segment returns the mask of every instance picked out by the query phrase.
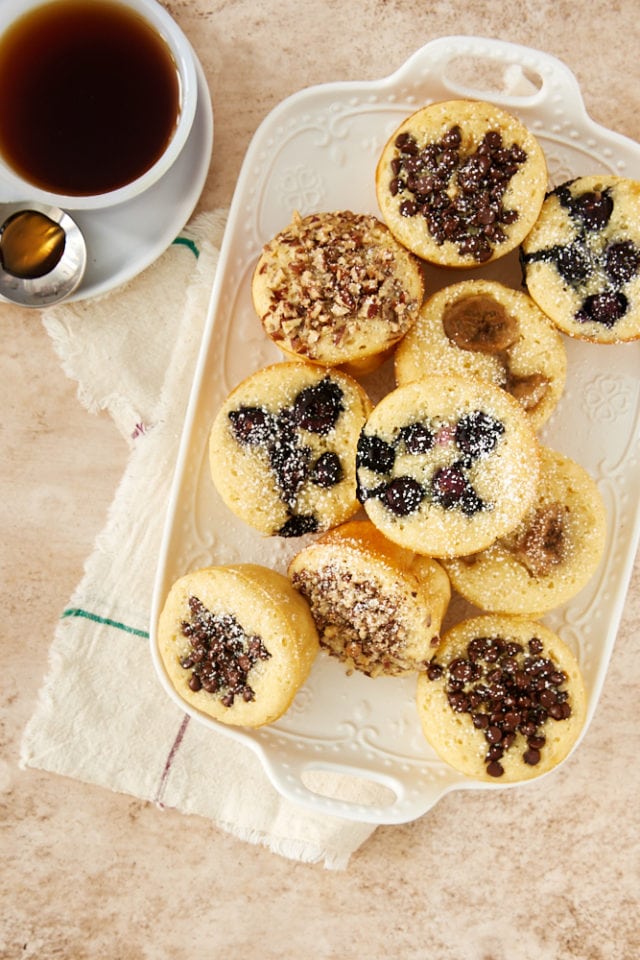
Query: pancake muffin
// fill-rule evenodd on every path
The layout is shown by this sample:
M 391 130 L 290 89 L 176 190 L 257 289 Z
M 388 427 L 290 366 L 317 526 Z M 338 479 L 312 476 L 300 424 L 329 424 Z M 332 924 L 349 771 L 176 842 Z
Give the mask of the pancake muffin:
M 268 536 L 294 537 L 325 530 L 346 520 L 359 509 L 356 493 L 355 454 L 360 430 L 371 408 L 369 398 L 361 386 L 344 372 L 301 363 L 279 363 L 259 370 L 240 383 L 229 395 L 217 414 L 210 433 L 209 458 L 212 479 L 225 504 L 244 521 Z
M 543 151 L 536 139 L 518 119 L 492 104 L 469 100 L 452 100 L 426 105 L 404 120 L 386 143 L 379 160 L 375 176 L 378 204 L 384 220 L 398 240 L 424 260 L 448 267 L 475 267 L 500 258 L 519 245 L 537 219 L 547 188 L 547 168 Z
M 327 366 L 352 364 L 354 369 L 370 369 L 383 358 L 414 322 L 424 294 L 422 267 L 418 259 L 397 242 L 384 224 L 373 215 L 336 211 L 294 217 L 293 222 L 265 245 L 253 275 L 252 296 L 255 309 L 268 336 L 286 355 Z
M 371 521 L 392 541 L 408 549 L 433 557 L 449 557 L 478 552 L 514 529 L 530 507 L 536 494 L 539 469 L 539 452 L 535 433 L 517 401 L 503 390 L 489 383 L 460 377 L 434 375 L 396 388 L 381 400 L 366 421 L 358 443 L 357 460 L 358 495 Z
M 185 575 L 173 584 L 166 599 L 158 624 L 158 650 L 169 679 L 179 696 L 190 706 L 224 724 L 254 727 L 273 722 L 288 709 L 297 691 L 306 680 L 319 649 L 316 630 L 307 605 L 285 576 L 258 565 L 241 564 L 204 568 Z
M 553 769 L 566 757 L 575 744 L 583 728 L 586 715 L 586 693 L 578 662 L 570 648 L 550 629 L 532 620 L 494 615 L 484 615 L 460 622 L 445 634 L 426 671 L 419 676 L 417 687 L 417 709 L 425 738 L 443 760 L 462 773 L 481 781 L 515 782 L 532 779 Z
M 524 279 L 529 293 L 562 332 L 576 338 L 601 343 L 629 342 L 640 337 L 640 182 L 613 176 L 583 176 L 558 186 L 545 199 L 539 219 L 522 244 L 521 255 Z
M 417 321 L 397 348 L 394 361 L 396 382 L 402 384 L 435 372 L 474 377 L 494 383 L 507 391 L 518 400 L 535 429 L 539 429 L 551 416 L 563 392 L 566 379 L 567 357 L 563 339 L 547 317 L 525 293 L 507 287 L 499 282 L 481 279 L 472 279 L 444 287 L 426 300 Z
M 447 575 L 437 561 L 405 550 L 390 542 L 368 521 L 351 521 L 329 532 L 305 548 L 292 559 L 288 572 L 293 584 L 309 602 L 322 647 L 345 664 L 349 672 L 355 669 L 372 677 L 383 675 L 397 676 L 425 669 L 439 637 L 439 630 L 450 599 L 450 589 Z
M 603 499 L 594 480 L 583 467 L 564 455 L 542 446 L 540 480 L 535 502 L 515 530 L 480 553 L 446 562 L 446 568 L 457 591 L 482 610 L 523 615 L 541 614 L 558 606 L 575 596 L 592 577 L 604 552 L 606 533 L 606 517 Z

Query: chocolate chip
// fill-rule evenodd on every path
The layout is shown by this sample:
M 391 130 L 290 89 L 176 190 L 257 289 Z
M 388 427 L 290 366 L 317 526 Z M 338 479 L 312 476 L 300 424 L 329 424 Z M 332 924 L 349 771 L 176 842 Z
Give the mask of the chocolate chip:
M 532 637 L 525 650 L 522 644 L 497 637 L 480 637 L 470 639 L 465 651 L 451 661 L 447 668 L 445 693 L 451 709 L 456 713 L 469 713 L 472 725 L 482 731 L 488 747 L 485 759 L 487 774 L 499 777 L 504 771 L 498 762 L 517 741 L 517 733 L 527 741 L 522 760 L 529 765 L 537 765 L 547 741 L 542 729 L 549 718 L 555 721 L 566 720 L 571 714 L 567 691 L 560 688 L 569 680 L 565 672 L 558 669 L 551 658 L 543 656 L 545 646 L 539 637 Z M 432 659 L 427 675 L 431 680 L 442 677 L 442 665 Z M 506 660 L 510 669 L 504 669 Z
M 254 635 L 247 635 L 236 618 L 230 614 L 213 614 L 195 595 L 188 598 L 190 617 L 181 622 L 181 632 L 191 645 L 191 649 L 179 660 L 183 669 L 192 671 L 187 684 L 194 693 L 203 689 L 211 695 L 222 692 L 221 701 L 226 707 L 231 707 L 237 694 L 247 700 L 254 699 L 255 693 L 247 682 L 251 669 L 258 659 L 264 660 L 269 659 L 271 655 L 260 638 Z
M 504 242 L 506 235 L 499 225 L 513 223 L 518 217 L 517 211 L 505 209 L 502 204 L 504 194 L 512 178 L 527 158 L 526 152 L 517 144 L 505 149 L 500 131 L 488 131 L 474 152 L 467 154 L 461 153 L 462 135 L 459 125 L 453 125 L 439 140 L 420 147 L 412 135 L 406 131 L 395 139 L 398 154 L 392 160 L 389 187 L 392 196 L 400 196 L 399 211 L 403 217 L 423 216 L 431 236 L 438 245 L 448 241 L 456 243 L 460 254 L 481 263 L 491 258 L 493 245 Z

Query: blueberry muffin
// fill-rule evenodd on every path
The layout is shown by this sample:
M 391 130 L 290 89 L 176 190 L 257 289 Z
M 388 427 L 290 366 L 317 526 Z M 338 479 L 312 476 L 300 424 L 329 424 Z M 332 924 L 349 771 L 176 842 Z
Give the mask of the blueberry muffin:
M 517 399 L 535 429 L 541 428 L 555 409 L 564 389 L 566 377 L 567 359 L 563 339 L 546 316 L 525 293 L 511 289 L 496 281 L 473 279 L 445 287 L 427 299 L 416 322 L 400 344 L 395 353 L 395 377 L 398 384 L 410 382 L 433 372 L 475 377 L 499 385 Z
M 158 623 L 158 651 L 168 677 L 179 697 L 190 706 L 224 724 L 254 727 L 273 722 L 287 710 L 298 690 L 306 680 L 319 649 L 317 633 L 307 605 L 285 576 L 258 565 L 240 564 L 233 566 L 208 567 L 189 573 L 175 582 L 169 591 Z
M 539 469 L 539 452 L 535 433 L 516 399 L 491 383 L 459 377 L 435 375 L 401 386 L 387 394 L 374 409 L 361 432 L 357 453 L 358 495 L 370 520 L 390 539 L 401 546 L 432 557 L 448 557 L 476 553 L 516 528 L 535 498 Z
M 280 363 L 261 369 L 246 379 L 231 392 L 217 414 L 210 433 L 209 460 L 212 479 L 225 504 L 244 521 L 266 535 L 288 537 L 323 531 L 346 520 L 357 511 L 355 467 L 355 452 L 360 430 L 372 406 L 362 387 L 344 372 L 301 363 Z
M 494 105 L 480 101 L 453 100 L 434 103 L 420 109 L 403 121 L 385 145 L 376 170 L 376 193 L 382 217 L 398 240 L 424 260 L 446 267 L 476 267 L 494 260 L 517 248 L 537 218 L 547 189 L 547 169 L 543 151 L 534 136 L 514 117 Z
M 436 561 L 405 550 L 390 542 L 370 522 L 355 520 L 336 528 L 299 552 L 291 561 L 288 572 L 294 586 L 307 599 L 318 631 L 321 647 L 344 663 L 348 672 L 357 670 L 371 677 L 383 675 L 399 676 L 425 669 L 439 638 L 439 630 L 450 599 L 449 581 L 441 565 Z
M 522 615 L 537 615 L 557 607 L 577 594 L 593 575 L 604 552 L 606 532 L 606 516 L 604 504 L 596 483 L 583 467 L 564 455 L 544 447 L 541 451 L 541 476 L 535 502 L 516 529 L 480 553 L 447 561 L 445 566 L 457 591 L 482 610 Z
M 425 737 L 441 758 L 457 770 L 477 780 L 507 783 L 528 780 L 548 772 L 565 759 L 579 738 L 586 718 L 586 693 L 578 662 L 569 647 L 553 632 L 541 624 L 528 619 L 491 615 L 484 615 L 460 622 L 445 634 L 426 671 L 419 676 L 417 687 L 417 710 Z
M 395 240 L 385 225 L 374 216 L 343 211 L 294 216 L 293 222 L 265 245 L 253 275 L 252 296 L 255 309 L 267 334 L 287 356 L 328 366 L 351 365 L 351 371 L 370 370 L 383 359 L 414 322 L 425 292 L 421 263 Z
M 640 182 L 613 176 L 600 175 L 580 177 L 557 186 L 545 199 L 539 219 L 522 244 L 521 259 L 525 283 L 530 295 L 563 333 L 579 339 L 608 344 L 635 340 L 640 337 Z

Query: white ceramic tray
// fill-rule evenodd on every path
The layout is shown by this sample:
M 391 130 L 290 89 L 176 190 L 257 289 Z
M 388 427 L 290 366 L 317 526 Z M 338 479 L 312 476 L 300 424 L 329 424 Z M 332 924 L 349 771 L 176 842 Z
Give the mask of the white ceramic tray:
M 552 184 L 576 175 L 606 172 L 640 179 L 640 145 L 595 124 L 586 113 L 576 79 L 562 63 L 541 52 L 499 41 L 465 37 L 437 39 L 416 52 L 397 72 L 381 81 L 337 83 L 306 89 L 281 103 L 260 126 L 246 155 L 231 208 L 181 444 L 155 588 L 151 629 L 152 656 L 165 692 L 177 700 L 156 654 L 156 621 L 171 583 L 187 571 L 207 564 L 252 561 L 282 570 L 302 541 L 262 537 L 234 518 L 221 502 L 209 479 L 206 451 L 208 431 L 216 411 L 232 387 L 255 369 L 282 357 L 267 341 L 250 303 L 250 277 L 263 243 L 289 222 L 291 214 L 342 208 L 376 213 L 374 169 L 384 143 L 404 117 L 427 102 L 454 97 L 490 99 L 516 114 L 538 137 L 546 153 Z M 288 713 L 274 725 L 253 731 L 223 727 L 178 702 L 198 720 L 254 749 L 275 787 L 287 798 L 327 813 L 371 823 L 405 822 L 419 817 L 451 789 L 505 789 L 498 784 L 478 783 L 454 772 L 436 757 L 420 733 L 414 702 L 415 679 L 348 677 L 338 662 L 322 653 Z M 608 511 L 609 533 L 605 557 L 591 583 L 576 598 L 544 619 L 577 652 L 589 693 L 589 722 L 595 710 L 618 627 L 639 536 L 640 343 L 603 347 L 567 340 L 569 371 L 565 396 L 543 435 L 544 442 L 581 462 L 596 478 Z M 517 287 L 521 281 L 515 254 L 473 274 L 496 277 Z M 430 269 L 427 289 L 464 278 Z M 384 374 L 367 384 L 374 398 L 385 389 Z M 476 79 L 460 80 L 459 64 Z

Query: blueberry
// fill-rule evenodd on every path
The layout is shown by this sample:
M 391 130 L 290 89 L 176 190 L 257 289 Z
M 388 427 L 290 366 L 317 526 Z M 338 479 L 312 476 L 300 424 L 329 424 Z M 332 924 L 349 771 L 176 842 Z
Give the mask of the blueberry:
M 314 465 L 311 471 L 310 478 L 311 482 L 318 486 L 325 488 L 329 488 L 337 484 L 342 478 L 343 472 L 339 457 L 335 452 L 330 451 L 321 455 Z
M 406 426 L 400 431 L 400 438 L 404 443 L 406 452 L 410 454 L 420 454 L 425 453 L 432 448 L 434 441 L 434 436 L 430 429 L 422 423 L 417 422 Z
M 300 488 L 307 478 L 308 474 L 308 466 L 311 450 L 307 447 L 298 445 L 293 437 L 282 432 L 269 451 L 270 462 L 280 488 L 283 501 L 290 505 L 294 502 Z
M 588 296 L 583 303 L 575 317 L 576 321 L 582 323 L 591 321 L 599 323 L 608 328 L 612 328 L 625 313 L 628 306 L 628 300 L 623 293 L 612 290 Z
M 618 284 L 622 284 L 630 280 L 638 274 L 640 265 L 640 252 L 631 241 L 622 241 L 608 246 L 604 253 L 604 267 L 607 274 L 612 281 Z
M 468 460 L 474 460 L 487 455 L 494 449 L 500 437 L 504 432 L 504 425 L 489 415 L 480 410 L 476 410 L 462 417 L 456 426 L 455 435 L 455 441 L 461 452 L 465 454 Z
M 298 426 L 315 434 L 326 435 L 333 429 L 341 413 L 344 409 L 343 398 L 343 392 L 338 383 L 326 377 L 320 383 L 304 388 L 297 396 L 293 404 L 291 412 L 293 420 Z
M 412 477 L 402 476 L 396 478 L 384 487 L 380 497 L 389 510 L 397 516 L 406 516 L 416 511 L 425 496 L 425 490 L 419 482 Z
M 281 528 L 276 532 L 280 536 L 289 538 L 294 537 L 298 537 L 308 533 L 315 533 L 318 529 L 318 520 L 312 515 L 296 515 L 289 518 Z
M 588 275 L 591 268 L 590 260 L 587 254 L 577 246 L 572 245 L 567 247 L 559 247 L 554 250 L 555 255 L 554 259 L 558 271 L 565 281 L 573 285 L 580 284 Z
M 261 407 L 241 407 L 237 410 L 230 411 L 228 415 L 235 438 L 240 443 L 254 446 L 268 443 L 275 434 L 275 419 L 267 410 Z
M 393 447 L 376 435 L 368 435 L 362 432 L 358 442 L 356 464 L 358 468 L 363 467 L 381 474 L 388 473 L 392 468 L 395 461 L 395 451 Z
M 590 191 L 573 198 L 570 205 L 572 215 L 582 221 L 585 227 L 589 230 L 595 231 L 604 228 L 610 220 L 614 205 L 609 190 L 602 191 Z
M 483 509 L 484 505 L 482 500 L 476 493 L 465 474 L 462 465 L 458 463 L 447 467 L 440 468 L 434 475 L 432 479 L 432 493 L 434 501 L 446 509 L 460 508 L 466 515 L 471 516 Z

